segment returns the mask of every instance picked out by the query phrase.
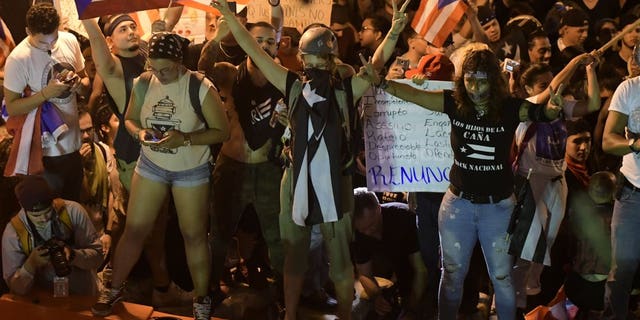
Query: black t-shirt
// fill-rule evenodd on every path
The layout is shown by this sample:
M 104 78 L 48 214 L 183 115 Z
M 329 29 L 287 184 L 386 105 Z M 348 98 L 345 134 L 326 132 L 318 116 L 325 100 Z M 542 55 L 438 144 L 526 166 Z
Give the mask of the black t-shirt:
M 509 163 L 510 149 L 519 120 L 519 108 L 525 100 L 509 97 L 502 103 L 501 118 L 500 122 L 484 118 L 478 119 L 474 117 L 466 118 L 459 114 L 457 110 L 457 104 L 450 90 L 444 90 L 444 113 L 448 115 L 451 121 L 451 144 L 454 154 L 454 161 L 449 176 L 451 184 L 465 192 L 481 195 L 503 195 L 513 189 L 513 176 L 511 167 Z
M 413 276 L 413 270 L 409 258 L 413 254 L 419 251 L 419 247 L 417 235 L 416 216 L 413 212 L 409 210 L 408 204 L 397 203 L 391 203 L 381 204 L 383 220 L 382 238 L 379 240 L 356 231 L 353 251 L 355 263 L 359 264 L 363 264 L 372 260 L 374 256 L 384 259 L 391 267 L 390 273 L 386 274 L 376 274 L 376 276 L 382 276 L 389 279 L 394 272 L 398 278 L 398 285 L 401 292 L 407 292 L 406 290 L 410 289 Z
M 234 99 L 235 108 L 248 145 L 252 150 L 256 150 L 264 145 L 268 139 L 272 138 L 277 140 L 284 132 L 284 128 L 278 121 L 275 127 L 271 127 L 269 123 L 278 101 L 283 98 L 283 94 L 269 82 L 264 87 L 257 87 L 251 80 L 247 67 L 246 59 L 239 67 L 238 74 L 232 90 L 232 95 Z

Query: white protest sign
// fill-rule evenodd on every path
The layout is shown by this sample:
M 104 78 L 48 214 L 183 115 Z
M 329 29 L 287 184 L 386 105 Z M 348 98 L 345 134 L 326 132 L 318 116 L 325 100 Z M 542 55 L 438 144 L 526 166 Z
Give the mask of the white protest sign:
M 311 0 L 307 1 L 293 0 L 281 0 L 280 3 L 284 12 L 284 26 L 297 28 L 301 32 L 307 26 L 312 23 L 322 23 L 329 26 L 331 16 L 332 0 Z M 271 22 L 271 7 L 267 0 L 254 0 L 248 4 L 247 18 L 249 22 L 255 22 L 262 21 Z
M 450 143 L 450 120 L 446 114 L 428 110 L 396 97 L 376 88 L 372 89 L 362 97 L 361 103 L 364 113 L 364 130 L 367 188 L 373 191 L 444 192 L 449 184 L 449 171 L 454 159 Z M 445 81 L 427 81 L 421 86 L 416 85 L 410 80 L 396 80 L 424 90 L 432 90 L 453 89 L 453 83 Z

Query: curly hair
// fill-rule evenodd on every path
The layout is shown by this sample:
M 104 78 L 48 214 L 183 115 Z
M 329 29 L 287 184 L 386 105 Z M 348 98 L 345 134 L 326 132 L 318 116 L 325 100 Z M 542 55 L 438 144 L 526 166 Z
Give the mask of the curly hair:
M 489 100 L 487 117 L 492 120 L 499 120 L 503 101 L 509 96 L 508 86 L 501 72 L 498 59 L 494 53 L 487 47 L 482 49 L 474 49 L 467 52 L 463 60 L 461 71 L 454 81 L 455 86 L 454 97 L 458 105 L 457 110 L 458 114 L 466 118 L 475 114 L 475 104 L 470 98 L 464 83 L 464 73 L 480 71 L 487 73 L 490 86 Z
M 57 30 L 60 24 L 60 18 L 55 8 L 50 3 L 39 3 L 34 5 L 27 11 L 26 20 L 26 24 L 27 28 L 31 34 L 42 34 L 47 35 L 52 33 Z
M 547 73 L 551 73 L 552 71 L 550 66 L 546 64 L 537 63 L 529 66 L 522 74 L 519 80 L 519 84 L 523 89 L 526 86 L 532 87 L 535 83 L 538 77 L 543 74 Z

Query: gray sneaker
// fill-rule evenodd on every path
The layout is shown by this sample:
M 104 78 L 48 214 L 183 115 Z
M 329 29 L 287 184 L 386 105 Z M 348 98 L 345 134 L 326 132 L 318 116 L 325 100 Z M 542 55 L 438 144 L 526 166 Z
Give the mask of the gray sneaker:
M 193 297 L 193 312 L 194 320 L 210 320 L 212 304 L 212 299 L 209 295 L 201 297 Z
M 92 306 L 91 311 L 94 316 L 104 317 L 110 315 L 112 312 L 113 305 L 122 299 L 123 285 L 119 288 L 104 288 L 100 293 L 97 302 Z

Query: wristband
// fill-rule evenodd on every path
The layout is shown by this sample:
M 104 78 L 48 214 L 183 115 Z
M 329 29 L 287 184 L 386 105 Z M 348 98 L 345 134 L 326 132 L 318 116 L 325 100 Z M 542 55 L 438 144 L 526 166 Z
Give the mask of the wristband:
M 111 236 L 112 232 L 113 231 L 105 229 L 103 233 L 106 235 L 107 235 Z

